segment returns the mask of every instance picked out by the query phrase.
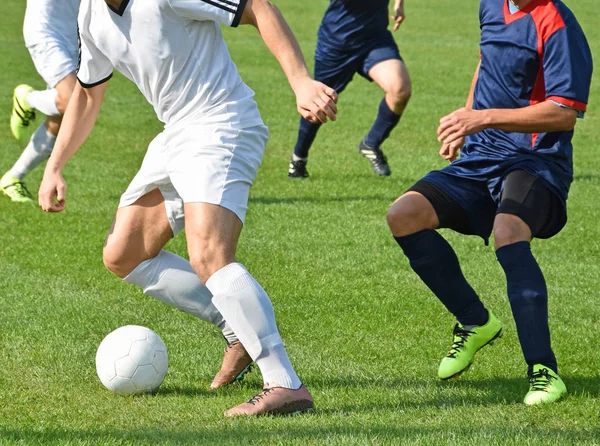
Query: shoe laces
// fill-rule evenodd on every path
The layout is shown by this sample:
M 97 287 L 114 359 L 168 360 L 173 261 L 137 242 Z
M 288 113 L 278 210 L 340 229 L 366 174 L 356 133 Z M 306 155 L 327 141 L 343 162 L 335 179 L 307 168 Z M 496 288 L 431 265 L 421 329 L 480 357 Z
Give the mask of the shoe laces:
M 449 352 L 447 356 L 451 358 L 455 358 L 458 353 L 464 348 L 467 340 L 474 332 L 466 330 L 460 327 L 457 323 L 454 328 L 453 334 L 454 336 L 453 343 Z
M 302 160 L 292 160 L 294 159 L 290 160 L 291 167 L 295 170 L 303 170 L 306 168 L 307 162 L 308 161 Z
M 532 374 L 529 379 L 530 383 L 530 391 L 547 391 L 547 388 L 551 381 L 556 379 L 556 377 L 550 374 L 547 369 L 543 368 Z
M 265 388 L 263 391 L 257 394 L 249 400 L 248 401 L 249 404 L 255 405 L 263 399 L 270 393 L 275 389 L 269 388 Z
M 24 183 L 19 181 L 14 183 L 7 187 L 13 188 L 19 195 L 23 196 L 27 196 L 28 198 L 32 198 L 31 194 L 26 187 Z

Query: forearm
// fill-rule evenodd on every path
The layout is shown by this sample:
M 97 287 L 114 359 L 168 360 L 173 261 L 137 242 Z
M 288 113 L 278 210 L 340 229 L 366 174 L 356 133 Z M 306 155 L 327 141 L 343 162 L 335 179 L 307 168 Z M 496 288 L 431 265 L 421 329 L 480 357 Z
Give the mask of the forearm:
M 243 14 L 242 23 L 252 24 L 257 28 L 263 40 L 271 52 L 276 58 L 281 66 L 293 90 L 296 91 L 298 84 L 302 81 L 310 77 L 305 61 L 298 43 L 293 33 L 280 12 L 277 7 L 270 2 L 265 0 L 249 0 L 247 7 L 248 11 Z
M 77 151 L 85 141 L 90 134 L 94 126 L 101 106 L 106 84 L 86 90 L 85 91 L 78 83 L 74 90 L 63 118 L 60 131 L 50 158 L 47 165 L 46 170 L 51 171 L 62 171 L 64 167 L 69 160 Z
M 474 100 L 474 93 L 475 89 L 478 79 L 480 66 L 481 62 L 479 62 L 474 74 L 467 101 L 466 107 L 472 109 Z
M 560 107 L 550 101 L 546 101 L 538 104 L 518 109 L 494 109 L 482 110 L 484 124 L 485 128 L 491 128 L 510 132 L 529 133 L 539 133 L 548 132 L 569 131 L 574 128 L 577 116 L 577 112 L 573 110 Z

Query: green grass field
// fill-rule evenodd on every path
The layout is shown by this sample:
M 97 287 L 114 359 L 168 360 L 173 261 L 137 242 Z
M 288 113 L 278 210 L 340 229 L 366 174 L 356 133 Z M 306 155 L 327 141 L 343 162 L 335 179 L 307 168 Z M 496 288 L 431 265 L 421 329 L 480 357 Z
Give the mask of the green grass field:
M 385 147 L 394 174 L 389 179 L 377 178 L 355 148 L 373 121 L 382 92 L 359 77 L 339 99 L 339 121 L 322 129 L 311 155 L 309 181 L 298 182 L 287 179 L 287 163 L 295 140 L 298 118 L 292 93 L 284 76 L 253 28 L 225 31 L 227 41 L 244 79 L 256 92 L 260 109 L 272 135 L 251 197 L 250 209 L 238 256 L 271 295 L 282 334 L 299 374 L 314 394 L 317 410 L 312 416 L 231 420 L 222 418 L 226 409 L 252 396 L 262 383 L 256 370 L 243 383 L 213 394 L 207 388 L 220 363 L 224 345 L 215 329 L 148 297 L 103 269 L 101 247 L 121 194 L 137 170 L 148 144 L 162 127 L 136 88 L 118 74 L 110 83 L 105 104 L 94 133 L 64 173 L 69 186 L 68 211 L 59 215 L 44 214 L 35 205 L 19 205 L 0 199 L 0 444 L 150 444 L 429 444 L 600 445 L 600 308 L 598 304 L 600 267 L 600 166 L 598 162 L 600 79 L 596 75 L 588 113 L 575 132 L 576 176 L 569 202 L 570 222 L 558 237 L 533 244 L 548 281 L 553 343 L 569 393 L 568 399 L 550 407 L 526 408 L 520 403 L 527 389 L 524 365 L 505 292 L 504 276 L 492 250 L 477 239 L 444 232 L 458 253 L 468 279 L 505 324 L 505 338 L 481 352 L 471 370 L 456 382 L 440 383 L 436 377 L 438 362 L 448 348 L 453 320 L 412 271 L 388 231 L 384 216 L 390 202 L 430 169 L 442 167 L 435 131 L 439 117 L 463 105 L 478 58 L 478 5 L 474 1 L 461 4 L 440 0 L 407 1 L 407 20 L 396 35 L 413 80 L 413 97 L 405 116 Z M 125 324 L 140 324 L 156 330 L 168 345 L 171 369 L 157 395 L 125 398 L 107 392 L 96 377 L 94 358 L 97 346 L 107 333 Z M 12 89 L 22 81 L 43 88 L 21 39 L 24 0 L 6 0 L 0 20 L 0 108 L 5 124 L 0 126 L 0 172 L 8 170 L 23 148 L 12 139 L 8 126 Z M 318 24 L 327 2 L 277 0 L 311 61 Z M 597 0 L 569 0 L 585 31 L 596 56 L 600 54 Z M 170 249 L 185 256 L 183 234 L 169 244 Z M 30 189 L 36 192 L 43 172 L 39 168 L 29 178 Z

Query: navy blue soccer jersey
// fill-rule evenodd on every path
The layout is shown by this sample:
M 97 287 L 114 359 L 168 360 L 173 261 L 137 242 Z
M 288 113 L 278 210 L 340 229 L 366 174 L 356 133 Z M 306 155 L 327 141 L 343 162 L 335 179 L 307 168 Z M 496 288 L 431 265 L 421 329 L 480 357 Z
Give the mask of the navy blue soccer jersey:
M 508 0 L 481 0 L 480 7 L 481 41 L 480 45 L 481 61 L 478 80 L 475 88 L 473 108 L 478 110 L 489 109 L 516 109 L 547 101 L 574 109 L 582 113 L 586 111 L 592 72 L 592 57 L 584 33 L 570 10 L 560 0 L 534 0 L 526 7 L 511 14 Z M 481 180 L 494 176 L 496 169 L 507 170 L 514 161 L 520 167 L 542 177 L 553 191 L 565 201 L 572 178 L 572 143 L 573 131 L 532 134 L 515 133 L 492 129 L 487 129 L 469 137 L 459 159 L 454 163 L 461 175 Z
M 318 35 L 320 44 L 346 50 L 360 48 L 372 41 L 379 39 L 380 35 L 386 32 L 389 21 L 389 0 L 331 0 L 320 27 Z

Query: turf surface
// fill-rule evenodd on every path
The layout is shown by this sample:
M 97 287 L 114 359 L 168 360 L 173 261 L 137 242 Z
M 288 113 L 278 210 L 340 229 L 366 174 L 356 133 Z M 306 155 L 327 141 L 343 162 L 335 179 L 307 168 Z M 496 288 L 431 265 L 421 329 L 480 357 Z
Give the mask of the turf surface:
M 141 294 L 103 269 L 100 251 L 121 193 L 137 170 L 146 148 L 161 126 L 135 87 L 118 74 L 110 83 L 105 104 L 93 135 L 67 168 L 68 210 L 60 215 L 47 215 L 35 207 L 0 200 L 0 444 L 416 444 L 600 444 L 600 389 L 598 336 L 600 309 L 598 304 L 600 185 L 598 160 L 600 79 L 596 77 L 586 119 L 578 123 L 576 135 L 576 177 L 569 202 L 570 222 L 562 233 L 550 241 L 534 242 L 534 250 L 549 281 L 552 340 L 569 393 L 568 399 L 551 407 L 527 408 L 520 403 L 527 389 L 525 370 L 506 296 L 503 275 L 491 249 L 478 240 L 444 232 L 456 249 L 468 278 L 505 325 L 505 338 L 480 353 L 472 369 L 457 382 L 441 383 L 436 379 L 437 362 L 449 346 L 452 319 L 415 276 L 387 231 L 384 216 L 388 203 L 430 169 L 445 165 L 436 155 L 435 127 L 440 116 L 463 105 L 478 56 L 477 2 L 461 5 L 441 0 L 407 2 L 407 20 L 396 35 L 413 79 L 413 98 L 403 120 L 385 147 L 394 173 L 390 179 L 376 178 L 355 148 L 373 121 L 381 94 L 377 88 L 358 78 L 339 99 L 339 121 L 322 129 L 310 157 L 310 181 L 288 181 L 287 164 L 297 127 L 294 99 L 284 77 L 253 29 L 226 30 L 226 40 L 245 80 L 256 92 L 260 108 L 272 135 L 252 196 L 246 227 L 240 244 L 239 258 L 271 294 L 284 338 L 300 376 L 313 392 L 318 411 L 307 417 L 224 420 L 222 411 L 254 395 L 261 383 L 256 370 L 241 384 L 215 394 L 206 390 L 220 363 L 223 344 L 215 329 Z M 100 340 L 110 331 L 124 324 L 142 324 L 159 332 L 169 348 L 170 372 L 156 396 L 122 398 L 106 391 L 95 376 L 94 355 Z M 21 37 L 24 0 L 5 0 L 0 23 L 0 109 L 6 123 L 0 127 L 0 172 L 8 169 L 23 149 L 10 135 L 8 121 L 12 88 L 23 81 L 42 89 Z M 327 2 L 279 0 L 309 59 L 314 48 L 316 29 Z M 596 55 L 600 49 L 596 0 L 570 0 Z M 185 256 L 185 239 L 180 235 L 168 248 Z M 32 190 L 37 190 L 42 173 L 40 168 L 28 178 Z

